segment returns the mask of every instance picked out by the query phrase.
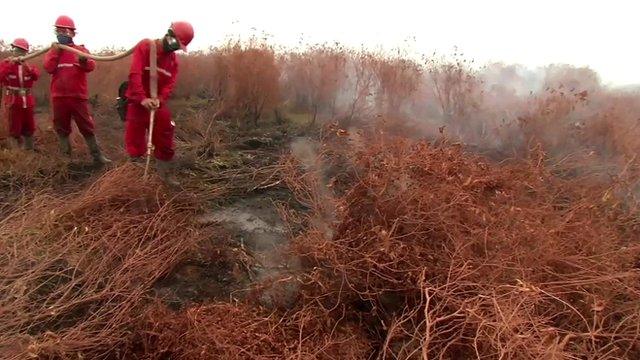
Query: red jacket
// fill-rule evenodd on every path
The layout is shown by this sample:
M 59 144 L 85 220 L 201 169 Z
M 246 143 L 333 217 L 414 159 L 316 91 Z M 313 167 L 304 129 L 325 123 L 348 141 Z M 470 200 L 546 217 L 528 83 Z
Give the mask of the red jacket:
M 34 83 L 40 77 L 40 71 L 35 67 L 25 63 L 21 64 L 14 63 L 6 59 L 0 63 L 0 85 L 4 87 L 6 91 L 5 98 L 5 104 L 9 106 L 30 107 L 34 107 L 34 99 L 30 90 L 21 93 L 19 89 L 31 89 Z M 22 66 L 22 71 L 19 70 Z
M 95 69 L 95 60 L 89 59 L 85 62 L 79 62 L 77 55 L 68 51 L 57 49 L 51 49 L 46 54 L 44 60 L 44 67 L 47 72 L 52 74 L 51 87 L 51 98 L 62 97 L 88 99 L 87 74 Z M 84 46 L 72 44 L 70 46 L 83 52 L 90 53 Z
M 146 39 L 141 41 L 137 44 L 133 53 L 129 76 L 129 82 L 126 94 L 126 97 L 132 101 L 138 103 L 145 99 L 151 97 L 149 89 L 150 46 L 150 40 Z M 166 102 L 173 91 L 176 81 L 178 70 L 178 66 L 177 57 L 174 52 L 168 53 L 164 51 L 161 43 L 157 43 L 158 92 L 158 97 L 162 103 Z

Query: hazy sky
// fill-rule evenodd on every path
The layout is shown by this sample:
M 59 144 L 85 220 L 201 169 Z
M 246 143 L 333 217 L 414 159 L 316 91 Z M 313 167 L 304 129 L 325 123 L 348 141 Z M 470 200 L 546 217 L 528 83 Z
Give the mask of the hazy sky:
M 637 39 L 640 32 L 640 2 L 615 0 L 603 1 L 544 0 L 528 1 L 510 0 L 411 1 L 405 0 L 379 1 L 319 0 L 315 1 L 237 0 L 218 1 L 188 0 L 159 1 L 111 0 L 102 1 L 78 0 L 37 0 L 23 1 L 3 0 L 3 17 L 0 23 L 0 38 L 10 40 L 20 35 L 37 44 L 46 44 L 54 40 L 52 25 L 58 15 L 65 14 L 74 18 L 79 31 L 77 43 L 84 43 L 90 50 L 112 45 L 129 47 L 142 38 L 162 35 L 172 20 L 190 20 L 197 31 L 191 48 L 200 49 L 219 44 L 229 35 L 246 35 L 256 31 L 272 34 L 274 43 L 294 46 L 302 35 L 307 42 L 339 41 L 346 45 L 391 48 L 408 44 L 414 52 L 429 54 L 435 52 L 450 53 L 455 45 L 478 62 L 499 61 L 535 67 L 552 63 L 565 63 L 581 66 L 588 65 L 599 73 L 604 82 L 615 85 L 640 84 L 640 53 Z

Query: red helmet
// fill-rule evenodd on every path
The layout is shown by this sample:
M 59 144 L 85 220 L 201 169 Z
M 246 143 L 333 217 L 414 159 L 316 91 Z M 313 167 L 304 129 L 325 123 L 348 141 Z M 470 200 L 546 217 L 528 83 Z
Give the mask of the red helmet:
M 73 20 L 68 16 L 64 15 L 60 15 L 57 19 L 54 26 L 60 28 L 67 28 L 73 30 L 75 30 L 75 24 Z
M 27 40 L 23 38 L 17 38 L 10 44 L 13 46 L 22 49 L 26 51 L 29 51 L 29 44 Z
M 192 26 L 190 23 L 182 21 L 178 21 L 172 23 L 170 27 L 180 44 L 182 49 L 186 51 L 188 45 L 192 40 L 194 36 L 194 31 Z

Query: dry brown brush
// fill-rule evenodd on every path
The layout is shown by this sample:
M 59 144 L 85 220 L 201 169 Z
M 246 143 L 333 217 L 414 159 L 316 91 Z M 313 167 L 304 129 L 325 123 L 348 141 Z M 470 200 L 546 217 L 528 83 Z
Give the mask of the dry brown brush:
M 123 358 L 136 359 L 164 359 L 168 358 L 181 360 L 228 359 L 366 359 L 373 350 L 365 331 L 355 326 L 335 327 L 323 318 L 323 313 L 312 308 L 307 308 L 289 313 L 269 312 L 253 304 L 243 304 L 215 303 L 204 305 L 197 305 L 180 312 L 172 312 L 162 305 L 152 308 L 140 324 L 138 335 L 128 348 L 127 352 Z
M 87 189 L 66 197 L 40 195 L 0 221 L 0 245 L 2 249 L 0 257 L 0 320 L 0 350 L 3 358 L 103 358 L 117 353 L 117 349 L 130 333 L 131 326 L 137 321 L 147 306 L 149 289 L 157 279 L 167 273 L 200 236 L 190 225 L 193 204 L 168 196 L 156 183 L 145 183 L 140 180 L 141 170 L 130 166 L 123 166 L 107 172 Z
M 351 163 L 339 175 L 345 191 L 334 192 L 335 220 L 329 224 L 331 232 L 309 220 L 310 230 L 296 241 L 295 248 L 309 266 L 304 294 L 307 300 L 324 304 L 328 317 L 335 317 L 344 311 L 368 325 L 378 341 L 378 359 L 454 358 L 634 358 L 640 354 L 640 277 L 637 215 L 627 213 L 619 200 L 611 196 L 608 185 L 582 180 L 562 180 L 548 173 L 543 166 L 544 154 L 540 152 L 525 163 L 499 166 L 462 152 L 458 146 L 436 145 L 379 135 L 368 137 L 365 147 L 344 145 L 351 140 L 338 140 L 339 148 L 349 149 Z M 313 204 L 316 212 L 326 208 L 326 195 L 320 202 L 316 193 L 300 190 L 316 188 L 319 177 L 297 172 L 291 166 L 289 182 L 306 203 Z M 332 163 L 325 153 L 324 165 Z

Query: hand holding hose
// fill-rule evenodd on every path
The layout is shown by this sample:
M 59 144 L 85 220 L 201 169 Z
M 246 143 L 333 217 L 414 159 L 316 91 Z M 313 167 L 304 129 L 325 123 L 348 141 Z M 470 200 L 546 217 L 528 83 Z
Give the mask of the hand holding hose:
M 151 111 L 152 110 L 156 110 L 160 107 L 160 103 L 159 99 L 155 98 L 147 98 L 141 101 L 141 105 Z

